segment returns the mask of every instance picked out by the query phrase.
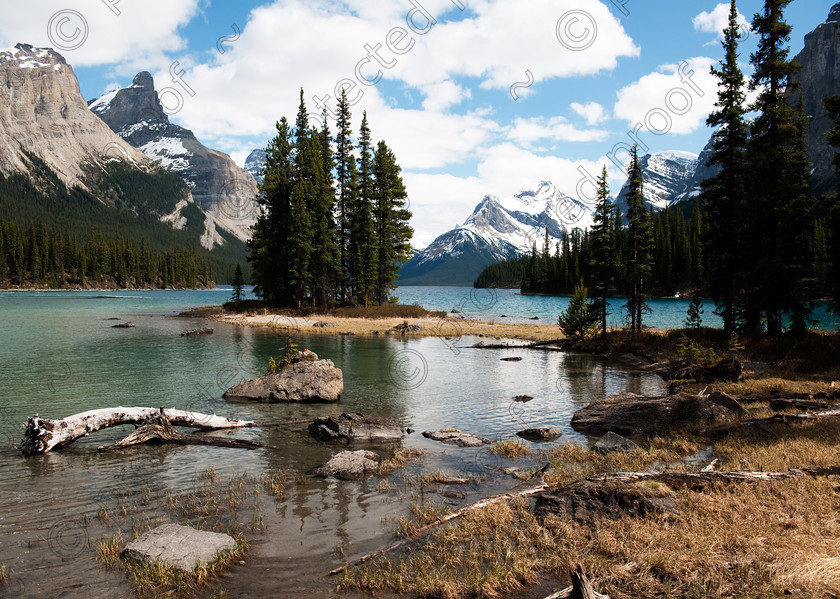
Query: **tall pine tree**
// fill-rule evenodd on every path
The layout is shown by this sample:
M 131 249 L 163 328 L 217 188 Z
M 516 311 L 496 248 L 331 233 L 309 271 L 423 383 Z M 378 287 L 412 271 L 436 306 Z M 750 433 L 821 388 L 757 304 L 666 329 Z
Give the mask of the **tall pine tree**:
M 631 322 L 631 330 L 634 334 L 642 332 L 643 313 L 647 311 L 646 294 L 652 269 L 653 234 L 651 219 L 644 205 L 643 186 L 641 167 L 638 156 L 638 149 L 635 145 L 631 152 L 631 161 L 628 167 L 629 184 L 627 197 L 628 213 L 627 243 L 628 247 L 627 259 L 628 293 L 627 308 Z
M 833 312 L 840 315 L 840 188 L 838 188 L 836 195 L 828 200 L 826 209 L 828 261 L 826 288 Z M 827 141 L 831 146 L 840 149 L 840 96 L 834 96 L 825 100 L 824 104 L 829 117 L 836 125 L 827 133 Z M 840 150 L 834 154 L 833 163 L 839 177 L 840 175 Z
M 340 274 L 339 279 L 339 299 L 341 303 L 345 303 L 350 283 L 350 268 L 351 258 L 349 254 L 351 227 L 351 215 L 355 200 L 356 184 L 355 178 L 357 174 L 352 139 L 351 115 L 348 101 L 346 95 L 346 91 L 342 89 L 337 108 L 338 113 L 337 124 L 335 161 L 336 165 L 337 203 L 336 209 L 337 229 L 337 240 L 339 251 Z
M 592 285 L 596 314 L 601 330 L 601 335 L 606 338 L 607 330 L 608 303 L 606 298 L 613 290 L 615 271 L 615 257 L 616 253 L 612 219 L 613 215 L 613 207 L 609 197 L 609 189 L 607 181 L 607 169 L 603 166 L 603 171 L 597 182 L 597 195 L 593 225 L 591 230 L 592 248 L 592 256 L 590 265 L 592 272 Z

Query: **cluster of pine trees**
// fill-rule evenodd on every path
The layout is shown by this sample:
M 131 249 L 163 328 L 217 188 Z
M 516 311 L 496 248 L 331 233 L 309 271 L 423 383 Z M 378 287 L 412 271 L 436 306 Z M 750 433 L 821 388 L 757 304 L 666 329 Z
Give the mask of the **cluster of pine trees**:
M 143 238 L 138 247 L 116 233 L 107 240 L 100 230 L 91 229 L 86 239 L 80 242 L 75 234 L 48 227 L 40 221 L 23 229 L 15 222 L 0 218 L 0 287 L 18 287 L 47 286 L 57 288 L 72 286 L 118 288 L 193 288 L 211 285 L 209 267 L 198 249 L 172 249 L 164 251 L 149 251 Z
M 752 28 L 760 36 L 758 50 L 749 57 L 755 70 L 748 85 L 738 63 L 739 28 L 736 1 L 732 0 L 729 21 L 723 42 L 725 56 L 712 72 L 719 80 L 717 106 L 706 122 L 716 128 L 709 165 L 718 165 L 719 173 L 703 183 L 703 193 L 689 220 L 676 208 L 656 214 L 645 210 L 641 169 L 635 147 L 629 164 L 626 227 L 618 209 L 610 200 L 605 169 L 600 178 L 594 227 L 585 233 L 573 232 L 551 256 L 548 240 L 539 254 L 535 246 L 531 256 L 488 270 L 476 284 L 488 285 L 494 278 L 508 280 L 517 269 L 522 273 L 522 291 L 568 294 L 582 282 L 597 299 L 599 321 L 605 329 L 607 295 L 624 295 L 631 330 L 640 331 L 648 293 L 670 294 L 677 290 L 702 290 L 713 298 L 726 330 L 777 335 L 784 329 L 805 331 L 815 300 L 827 297 L 840 314 L 840 197 L 817 199 L 810 193 L 810 167 L 806 138 L 807 118 L 794 76 L 800 66 L 788 57 L 791 28 L 783 19 L 784 8 L 793 0 L 766 0 L 763 12 L 755 15 Z M 826 101 L 827 112 L 839 125 L 829 136 L 829 142 L 840 147 L 840 97 Z M 745 89 L 760 90 L 755 103 L 747 106 Z M 758 114 L 751 122 L 746 119 L 750 111 Z M 840 158 L 834 159 L 840 175 Z
M 383 141 L 373 145 L 366 112 L 363 116 L 356 144 L 352 139 L 351 114 L 345 93 L 339 98 L 336 136 L 332 137 L 324 110 L 321 129 L 310 127 L 302 89 L 301 100 L 295 126 L 291 128 L 284 116 L 276 126 L 277 134 L 266 149 L 267 159 L 259 200 L 262 209 L 250 243 L 251 279 L 260 298 L 272 305 L 301 307 L 305 301 L 325 309 L 331 303 L 379 304 L 387 302 L 400 266 L 408 259 L 413 231 L 408 223 L 412 213 L 406 208 L 407 194 L 394 153 Z

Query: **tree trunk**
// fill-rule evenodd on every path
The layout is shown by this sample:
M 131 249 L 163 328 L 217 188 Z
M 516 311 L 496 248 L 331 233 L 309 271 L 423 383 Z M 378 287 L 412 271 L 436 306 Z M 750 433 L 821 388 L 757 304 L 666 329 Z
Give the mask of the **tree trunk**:
M 704 471 L 697 473 L 668 472 L 660 473 L 639 472 L 635 473 L 622 472 L 592 475 L 586 478 L 591 482 L 610 482 L 629 483 L 646 480 L 657 480 L 675 487 L 700 488 L 718 482 L 730 483 L 737 482 L 761 482 L 801 478 L 807 474 L 814 477 L 837 475 L 840 471 L 840 466 L 832 467 L 796 469 L 784 472 L 733 471 L 727 472 Z
M 572 586 L 564 590 L 546 597 L 545 599 L 610 599 L 609 596 L 598 593 L 594 590 L 590 581 L 586 576 L 581 564 L 578 564 L 570 573 L 572 581 Z
M 73 415 L 63 419 L 49 419 L 36 416 L 29 418 L 25 426 L 24 437 L 19 448 L 24 455 L 34 455 L 46 453 L 54 449 L 66 446 L 101 429 L 126 424 L 142 425 L 158 417 L 163 413 L 168 421 L 174 426 L 183 426 L 207 430 L 242 428 L 257 426 L 256 422 L 236 420 L 217 416 L 171 409 L 134 407 L 130 408 L 117 407 L 95 410 Z

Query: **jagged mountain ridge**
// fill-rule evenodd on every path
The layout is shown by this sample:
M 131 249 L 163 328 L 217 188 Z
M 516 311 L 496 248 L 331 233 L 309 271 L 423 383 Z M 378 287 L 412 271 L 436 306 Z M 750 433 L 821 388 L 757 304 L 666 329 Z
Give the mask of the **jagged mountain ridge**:
M 171 123 L 161 103 L 151 74 L 146 71 L 137 74 L 130 86 L 112 91 L 90 102 L 90 109 L 123 139 L 168 170 L 179 175 L 190 188 L 194 201 L 207 213 L 215 225 L 244 241 L 250 238 L 252 225 L 256 222 L 258 207 L 256 201 L 257 183 L 250 173 L 238 167 L 228 155 L 208 148 L 199 142 L 192 131 Z M 208 238 L 203 242 L 221 245 L 225 242 L 216 231 L 208 228 Z
M 649 210 L 652 206 L 655 211 L 660 211 L 670 207 L 676 202 L 696 194 L 689 187 L 692 183 L 693 177 L 698 168 L 699 160 L 698 155 L 687 152 L 675 151 L 666 151 L 641 157 L 639 161 L 642 171 L 645 206 Z M 629 180 L 623 186 L 618 196 L 618 201 L 622 214 L 626 217 L 628 208 L 627 203 L 627 196 L 629 185 Z
M 82 95 L 73 69 L 60 54 L 49 48 L 36 48 L 27 44 L 18 44 L 13 48 L 0 52 L 0 173 L 27 172 L 30 167 L 22 155 L 22 149 L 38 156 L 54 170 L 65 185 L 87 188 L 92 171 L 113 160 L 125 162 L 136 168 L 151 169 L 153 164 L 145 156 L 113 133 L 103 122 L 90 112 Z
M 267 160 L 267 154 L 265 150 L 261 149 L 255 149 L 250 153 L 245 162 L 244 169 L 250 173 L 260 186 L 263 182 L 263 173 Z
M 492 195 L 485 196 L 462 225 L 438 237 L 428 247 L 414 255 L 402 268 L 399 285 L 425 284 L 470 285 L 483 268 L 492 263 L 529 252 L 535 243 L 540 251 L 543 246 L 546 228 L 549 233 L 549 241 L 552 251 L 563 235 L 577 228 L 583 229 L 591 226 L 593 214 L 590 207 L 563 194 L 552 183 L 544 181 L 533 190 L 527 190 L 509 198 L 502 198 Z

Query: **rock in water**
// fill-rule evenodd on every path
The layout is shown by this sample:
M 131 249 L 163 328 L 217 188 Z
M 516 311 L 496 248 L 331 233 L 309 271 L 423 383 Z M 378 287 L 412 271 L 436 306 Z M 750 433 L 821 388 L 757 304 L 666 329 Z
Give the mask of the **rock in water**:
M 619 435 L 609 430 L 592 448 L 596 452 L 604 454 L 619 452 L 628 452 L 640 449 L 639 445 L 634 442 Z
M 421 433 L 424 437 L 447 444 L 463 447 L 480 447 L 487 444 L 493 444 L 492 440 L 456 430 L 427 431 Z
M 520 437 L 532 441 L 554 441 L 562 436 L 562 432 L 556 428 L 534 428 L 525 430 L 515 433 Z
M 237 546 L 235 540 L 230 535 L 197 530 L 189 527 L 173 524 L 167 524 L 158 527 L 129 543 L 121 553 L 124 558 L 131 558 L 146 563 L 158 561 L 184 571 L 193 572 L 199 562 L 208 565 L 214 561 L 220 552 L 227 550 L 234 550 Z
M 393 418 L 355 413 L 344 413 L 337 417 L 320 417 L 309 425 L 309 434 L 318 440 L 347 443 L 378 443 L 399 442 L 403 436 L 402 432 Z
M 319 476 L 328 477 L 334 477 L 343 480 L 357 480 L 368 474 L 376 471 L 381 463 L 381 458 L 374 452 L 363 450 L 357 451 L 344 451 L 332 457 L 327 463 L 316 470 L 315 474 Z
M 343 372 L 336 368 L 331 360 L 318 360 L 316 361 L 304 361 L 292 364 L 278 371 L 259 378 L 243 381 L 227 390 L 222 397 L 226 399 L 247 399 L 270 403 L 293 402 L 325 402 L 330 403 L 339 401 L 343 391 Z
M 650 435 L 676 429 L 696 427 L 733 422 L 736 415 L 729 409 L 713 402 L 705 397 L 685 394 L 656 397 L 641 396 L 630 393 L 619 393 L 602 400 L 593 402 L 588 406 L 576 411 L 571 421 L 571 425 L 574 430 L 594 435 L 602 435 L 611 431 L 623 435 Z

